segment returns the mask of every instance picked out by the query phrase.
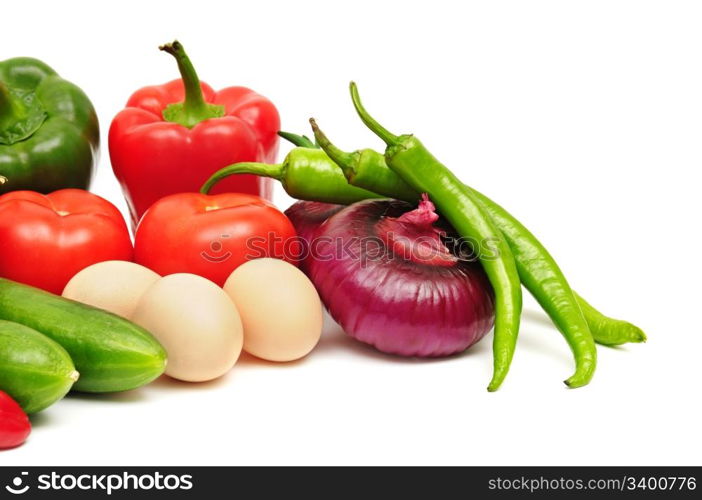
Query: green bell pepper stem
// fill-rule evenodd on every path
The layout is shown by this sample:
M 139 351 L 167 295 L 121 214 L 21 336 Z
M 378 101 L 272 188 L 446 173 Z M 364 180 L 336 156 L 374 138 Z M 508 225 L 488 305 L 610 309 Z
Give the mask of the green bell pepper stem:
M 0 81 L 0 127 L 2 127 L 6 124 L 21 118 L 16 101 L 5 84 Z
M 5 83 L 0 80 L 0 135 L 0 144 L 13 144 L 22 140 L 33 134 L 42 124 L 46 117 L 45 112 L 32 96 L 25 93 L 13 94 Z M 23 96 L 27 98 L 26 103 Z
M 177 41 L 162 45 L 158 48 L 170 54 L 176 59 L 185 90 L 185 100 L 181 103 L 173 103 L 166 107 L 163 112 L 164 119 L 191 128 L 200 122 L 208 119 L 224 116 L 224 106 L 207 103 L 204 98 L 199 78 L 192 63 L 186 53 L 181 43 Z
M 223 179 L 232 175 L 241 174 L 252 174 L 281 181 L 283 180 L 285 170 L 283 164 L 270 164 L 251 162 L 242 162 L 227 166 L 214 173 L 205 183 L 199 191 L 203 194 L 208 194 L 214 185 Z

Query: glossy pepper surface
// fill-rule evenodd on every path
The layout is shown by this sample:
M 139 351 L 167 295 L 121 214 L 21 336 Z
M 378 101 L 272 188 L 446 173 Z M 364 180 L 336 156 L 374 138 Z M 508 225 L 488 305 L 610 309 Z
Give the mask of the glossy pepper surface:
M 95 111 L 89 99 L 81 89 L 60 77 L 51 67 L 36 59 L 22 57 L 0 61 L 0 194 L 17 190 L 30 190 L 46 193 L 65 188 L 75 188 L 88 189 L 97 159 L 99 144 L 99 127 Z
M 197 192 L 205 181 L 216 171 L 225 166 L 239 162 L 273 162 L 277 153 L 280 119 L 276 108 L 269 100 L 245 87 L 229 87 L 216 92 L 207 84 L 199 80 L 193 66 L 180 43 L 174 42 L 160 47 L 176 59 L 182 78 L 159 86 L 151 86 L 140 89 L 129 98 L 127 105 L 113 120 L 109 135 L 110 156 L 114 172 L 120 182 L 131 213 L 133 227 L 153 203 L 168 195 L 183 192 Z M 217 186 L 215 193 L 238 192 L 258 195 L 270 199 L 272 192 L 272 181 L 252 175 L 243 175 L 228 179 Z
M 27 416 L 17 402 L 4 392 L 0 390 L 0 450 L 12 448 L 19 446 L 24 443 L 31 431 L 31 424 Z

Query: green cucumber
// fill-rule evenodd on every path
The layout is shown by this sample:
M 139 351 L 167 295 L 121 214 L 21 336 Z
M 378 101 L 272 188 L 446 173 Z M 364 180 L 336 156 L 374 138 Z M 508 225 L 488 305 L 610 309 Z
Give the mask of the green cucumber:
M 58 343 L 68 352 L 81 376 L 73 387 L 76 391 L 101 393 L 130 390 L 149 383 L 164 372 L 166 364 L 166 352 L 153 335 L 137 325 L 117 315 L 49 293 L 39 289 L 0 278 L 0 319 L 16 322 L 34 329 Z
M 32 328 L 16 323 L 0 320 L 0 389 L 9 395 L 29 414 L 38 412 L 48 407 L 65 396 L 79 377 L 69 354 L 57 343 Z

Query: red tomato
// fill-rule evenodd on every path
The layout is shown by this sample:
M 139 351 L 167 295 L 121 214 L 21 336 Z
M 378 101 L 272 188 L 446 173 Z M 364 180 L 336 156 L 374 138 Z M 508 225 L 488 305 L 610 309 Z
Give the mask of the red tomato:
M 37 287 L 59 295 L 70 279 L 81 270 L 93 264 L 108 260 L 132 260 L 133 250 L 127 226 L 119 210 L 107 200 L 86 191 L 75 189 L 65 189 L 46 195 L 30 191 L 16 191 L 0 196 L 0 277 Z
M 234 269 L 248 260 L 265 257 L 281 258 L 290 262 L 296 262 L 300 252 L 300 246 L 293 226 L 287 217 L 270 203 L 258 196 L 238 193 L 207 195 L 196 193 L 181 193 L 163 198 L 152 206 L 145 214 L 138 226 L 135 239 L 135 261 L 163 276 L 176 273 L 190 273 L 202 276 L 222 286 Z
M 16 447 L 24 443 L 31 432 L 31 425 L 27 416 L 23 411 L 18 403 L 5 393 L 0 390 L 0 449 L 6 449 Z

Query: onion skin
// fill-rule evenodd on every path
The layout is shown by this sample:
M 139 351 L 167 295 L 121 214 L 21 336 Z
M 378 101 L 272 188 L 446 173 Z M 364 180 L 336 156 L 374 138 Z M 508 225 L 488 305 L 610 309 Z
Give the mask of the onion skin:
M 440 357 L 462 352 L 482 338 L 492 328 L 494 320 L 494 301 L 492 289 L 479 264 L 444 256 L 433 261 L 418 261 L 397 253 L 397 241 L 387 237 L 389 227 L 394 227 L 400 238 L 405 234 L 411 239 L 421 233 L 441 244 L 443 253 L 447 251 L 430 222 L 427 227 L 410 227 L 412 218 L 402 221 L 402 214 L 412 213 L 412 205 L 394 200 L 365 200 L 340 210 L 315 229 L 310 221 L 292 218 L 300 236 L 314 242 L 304 270 L 313 282 L 331 315 L 349 335 L 386 353 L 409 357 Z
M 294 225 L 299 237 L 306 241 L 309 241 L 319 226 L 332 216 L 345 208 L 345 205 L 332 204 L 328 203 L 309 201 L 298 201 L 284 212 Z
M 298 266 L 303 272 L 307 273 L 306 267 L 310 259 L 310 254 L 309 243 L 314 238 L 314 234 L 323 223 L 332 216 L 345 208 L 345 205 L 332 204 L 320 202 L 308 201 L 297 201 L 283 213 L 290 219 L 295 228 L 301 244 L 301 252 Z

